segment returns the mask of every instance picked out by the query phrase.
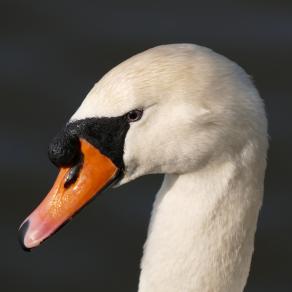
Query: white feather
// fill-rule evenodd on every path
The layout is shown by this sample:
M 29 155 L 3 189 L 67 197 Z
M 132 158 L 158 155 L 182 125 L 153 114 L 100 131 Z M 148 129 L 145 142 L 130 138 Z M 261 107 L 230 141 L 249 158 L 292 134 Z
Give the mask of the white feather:
M 262 201 L 264 175 L 266 163 L 267 141 L 267 125 L 263 103 L 248 76 L 238 65 L 206 48 L 189 44 L 177 44 L 156 47 L 135 56 L 117 66 L 108 73 L 96 84 L 72 118 L 72 120 L 102 116 L 118 116 L 136 108 L 144 108 L 144 115 L 140 121 L 132 123 L 125 140 L 124 159 L 126 170 L 122 184 L 149 173 L 166 173 L 162 187 L 156 197 L 151 222 L 142 260 L 139 292 L 239 292 L 243 291 L 249 271 L 258 214 Z

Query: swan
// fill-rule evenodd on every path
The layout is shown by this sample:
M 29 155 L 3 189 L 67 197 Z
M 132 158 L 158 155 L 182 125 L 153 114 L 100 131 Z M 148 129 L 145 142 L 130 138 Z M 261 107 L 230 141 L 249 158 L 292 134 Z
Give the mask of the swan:
M 139 292 L 242 292 L 248 277 L 254 246 L 254 239 L 259 211 L 262 204 L 264 178 L 268 145 L 266 116 L 263 102 L 249 77 L 239 65 L 207 48 L 192 44 L 173 44 L 158 46 L 131 57 L 108 72 L 92 89 L 69 121 L 49 145 L 49 158 L 61 170 L 50 192 L 41 203 L 21 225 L 19 231 L 21 243 L 24 249 L 31 250 L 55 232 L 98 193 L 109 187 L 117 187 L 146 174 L 164 173 L 164 180 L 156 196 L 141 264 L 141 271 L 138 288 Z

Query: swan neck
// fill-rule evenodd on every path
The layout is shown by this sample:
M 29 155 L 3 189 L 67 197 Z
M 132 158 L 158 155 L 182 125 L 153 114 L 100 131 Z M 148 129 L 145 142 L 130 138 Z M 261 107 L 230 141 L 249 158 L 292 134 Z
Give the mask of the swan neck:
M 204 291 L 217 292 L 242 292 L 248 276 L 254 243 L 254 237 L 258 215 L 262 200 L 263 184 L 263 177 L 265 162 L 259 163 L 250 171 L 251 165 L 245 166 L 235 161 L 227 161 L 223 163 L 214 165 L 196 172 L 179 175 L 165 175 L 164 181 L 155 199 L 147 240 L 144 247 L 144 253 L 141 264 L 141 272 L 138 292 L 200 292 Z

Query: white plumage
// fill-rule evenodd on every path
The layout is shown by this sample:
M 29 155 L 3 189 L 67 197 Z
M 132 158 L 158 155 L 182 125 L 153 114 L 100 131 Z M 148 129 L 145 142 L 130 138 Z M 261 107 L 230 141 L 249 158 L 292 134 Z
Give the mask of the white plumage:
M 206 48 L 189 44 L 177 44 L 156 47 L 135 56 L 122 63 L 110 71 L 95 85 L 71 120 L 93 117 L 118 116 L 136 108 L 144 108 L 144 114 L 141 120 L 131 125 L 126 137 L 124 150 L 125 176 L 119 184 L 123 184 L 143 175 L 151 173 L 165 173 L 164 182 L 156 197 L 147 239 L 144 249 L 139 286 L 139 292 L 239 292 L 243 291 L 248 275 L 253 248 L 258 213 L 262 203 L 263 185 L 266 162 L 267 142 L 267 125 L 263 103 L 249 77 L 238 65 Z

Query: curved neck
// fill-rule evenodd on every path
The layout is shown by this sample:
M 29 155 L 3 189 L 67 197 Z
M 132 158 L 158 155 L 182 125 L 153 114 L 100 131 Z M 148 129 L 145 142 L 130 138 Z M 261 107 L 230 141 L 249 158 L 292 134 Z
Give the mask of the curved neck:
M 253 250 L 254 238 L 258 214 L 262 202 L 263 180 L 265 162 L 254 164 L 251 172 L 251 165 L 246 166 L 232 161 L 214 165 L 196 172 L 180 175 L 166 175 L 155 201 L 141 265 L 141 272 L 139 286 L 139 292 L 200 292 L 204 291 L 217 292 L 242 292 L 247 279 Z

